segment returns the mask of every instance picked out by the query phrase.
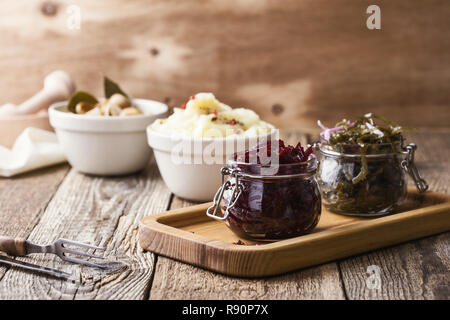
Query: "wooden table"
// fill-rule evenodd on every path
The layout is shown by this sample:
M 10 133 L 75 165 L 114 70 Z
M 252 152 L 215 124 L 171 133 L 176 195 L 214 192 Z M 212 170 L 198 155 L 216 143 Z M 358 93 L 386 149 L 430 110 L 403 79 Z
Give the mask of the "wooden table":
M 88 268 L 70 265 L 51 255 L 36 255 L 22 260 L 76 273 L 82 273 L 85 281 L 82 286 L 0 265 L 0 299 L 7 299 L 450 299 L 450 232 L 275 277 L 260 279 L 230 278 L 144 251 L 138 245 L 138 224 L 140 219 L 147 215 L 192 204 L 172 195 L 160 177 L 156 166 L 153 162 L 144 172 L 132 176 L 116 178 L 101 178 L 79 174 L 65 165 L 40 170 L 10 179 L 0 179 L 0 234 L 25 238 L 38 243 L 48 243 L 60 237 L 81 241 L 107 247 L 106 256 L 116 256 L 130 266 L 112 274 L 99 273 Z M 450 133 L 433 133 L 411 134 L 409 140 L 418 143 L 417 164 L 434 191 L 449 192 L 450 176 Z M 372 265 L 380 267 L 381 289 L 370 289 L 366 286 L 367 268 Z M 310 140 L 311 136 L 290 130 L 283 132 L 283 136 L 292 143 L 299 139 L 304 143 Z

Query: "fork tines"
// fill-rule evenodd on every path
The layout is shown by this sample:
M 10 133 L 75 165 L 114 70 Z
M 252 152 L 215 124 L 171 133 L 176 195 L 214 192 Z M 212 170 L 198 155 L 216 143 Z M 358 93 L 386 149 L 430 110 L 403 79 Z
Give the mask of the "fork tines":
M 61 252 L 60 256 L 63 260 L 79 264 L 81 264 L 93 267 L 101 268 L 105 268 L 105 266 L 100 264 L 66 255 L 69 254 L 81 256 L 88 257 L 96 259 L 104 259 L 103 257 L 96 255 L 90 253 L 85 251 L 77 250 L 67 247 L 67 245 L 74 246 L 82 247 L 83 248 L 104 251 L 106 248 L 95 246 L 89 245 L 82 243 L 66 239 L 60 239 L 55 242 L 60 248 Z

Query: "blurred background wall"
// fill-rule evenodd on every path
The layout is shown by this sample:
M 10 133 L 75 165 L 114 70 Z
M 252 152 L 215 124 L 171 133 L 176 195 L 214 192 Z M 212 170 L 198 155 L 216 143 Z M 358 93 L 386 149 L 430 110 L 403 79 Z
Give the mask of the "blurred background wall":
M 133 96 L 164 101 L 173 107 L 182 104 L 192 93 L 210 91 L 227 104 L 253 108 L 265 119 L 281 127 L 314 129 L 317 118 L 330 125 L 344 117 L 350 118 L 370 111 L 382 114 L 411 127 L 441 129 L 450 128 L 450 0 L 337 0 L 134 0 L 67 0 L 63 1 L 17 0 L 12 1 L 2 0 L 0 4 L 0 104 L 8 102 L 19 103 L 40 89 L 43 77 L 52 70 L 63 69 L 71 73 L 80 88 L 101 95 L 101 77 L 103 73 L 116 81 Z M 366 26 L 366 7 L 375 3 L 381 7 L 381 30 L 368 30 Z M 73 31 L 67 27 L 69 5 L 78 5 L 81 10 L 81 28 Z

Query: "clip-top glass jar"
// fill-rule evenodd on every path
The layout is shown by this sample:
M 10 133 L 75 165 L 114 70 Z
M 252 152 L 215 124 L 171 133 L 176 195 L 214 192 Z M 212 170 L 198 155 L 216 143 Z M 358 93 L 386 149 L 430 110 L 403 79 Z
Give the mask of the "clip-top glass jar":
M 279 164 L 276 174 L 264 174 L 264 166 L 257 164 L 246 163 L 229 160 L 226 167 L 222 167 L 222 185 L 215 196 L 213 206 L 208 209 L 207 215 L 219 220 L 225 220 L 228 227 L 236 234 L 241 237 L 262 241 L 271 241 L 289 238 L 302 235 L 312 230 L 318 223 L 321 212 L 321 196 L 315 176 L 317 168 L 317 161 L 314 155 L 310 155 L 309 160 L 305 162 L 289 164 Z M 219 207 L 223 215 L 218 215 Z
M 364 147 L 364 154 L 361 154 L 361 148 L 357 145 L 339 145 L 339 150 L 326 144 L 317 144 L 319 162 L 318 179 L 324 205 L 328 210 L 345 215 L 366 216 L 378 216 L 395 212 L 401 205 L 406 197 L 407 185 L 405 173 L 409 174 L 413 179 L 420 193 L 428 190 L 428 185 L 420 175 L 414 163 L 414 154 L 417 147 L 413 144 L 403 147 L 400 141 L 392 144 L 369 144 Z

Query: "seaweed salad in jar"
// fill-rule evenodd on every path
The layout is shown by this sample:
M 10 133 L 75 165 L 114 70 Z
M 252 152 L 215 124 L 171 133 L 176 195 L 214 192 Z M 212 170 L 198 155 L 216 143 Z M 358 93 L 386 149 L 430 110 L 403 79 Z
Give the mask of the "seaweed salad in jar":
M 417 148 L 415 144 L 404 145 L 403 127 L 383 117 L 370 113 L 353 121 L 344 119 L 332 128 L 327 128 L 318 120 L 319 125 L 323 130 L 320 135 L 321 140 L 318 146 L 318 157 L 320 163 L 317 176 L 322 195 L 323 203 L 328 210 L 341 214 L 363 216 L 375 216 L 388 214 L 394 212 L 399 208 L 406 196 L 407 190 L 406 173 L 411 174 L 420 193 L 424 191 L 429 187 L 421 177 L 414 164 L 414 153 Z

